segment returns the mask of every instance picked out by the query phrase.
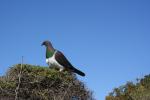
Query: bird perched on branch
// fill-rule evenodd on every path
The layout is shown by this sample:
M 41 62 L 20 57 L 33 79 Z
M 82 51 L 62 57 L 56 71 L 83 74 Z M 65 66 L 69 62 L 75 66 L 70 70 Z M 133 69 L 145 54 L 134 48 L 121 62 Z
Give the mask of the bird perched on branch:
M 85 76 L 85 74 L 81 71 L 72 66 L 72 65 L 63 54 L 64 53 L 62 53 L 59 51 L 53 48 L 53 47 L 50 41 L 45 41 L 41 44 L 44 45 L 46 48 L 46 63 L 50 66 L 48 67 L 55 66 L 59 67 L 59 71 L 63 71 L 65 69 L 72 72 L 76 73 L 82 76 Z

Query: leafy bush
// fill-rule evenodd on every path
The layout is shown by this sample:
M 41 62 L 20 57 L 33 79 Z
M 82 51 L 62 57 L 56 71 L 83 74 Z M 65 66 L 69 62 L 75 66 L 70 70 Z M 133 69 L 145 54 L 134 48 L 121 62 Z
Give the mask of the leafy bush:
M 22 64 L 17 64 L 10 68 L 8 72 L 7 72 L 5 76 L 1 76 L 0 79 L 0 100 L 15 100 L 13 99 L 20 100 L 94 100 L 93 95 L 92 97 L 92 92 L 87 89 L 83 82 L 80 82 L 77 78 L 75 74 L 69 73 L 67 71 L 63 72 L 60 72 L 55 69 L 55 67 L 50 69 L 51 68 L 45 67 L 37 66 L 25 64 L 21 65 Z
M 110 93 L 109 96 L 106 97 L 106 100 L 150 100 L 150 75 L 146 75 L 145 77 L 141 79 L 137 79 L 138 82 L 134 84 L 133 82 L 127 82 L 127 84 L 119 87 L 120 88 L 116 88 L 113 90 L 114 91 Z

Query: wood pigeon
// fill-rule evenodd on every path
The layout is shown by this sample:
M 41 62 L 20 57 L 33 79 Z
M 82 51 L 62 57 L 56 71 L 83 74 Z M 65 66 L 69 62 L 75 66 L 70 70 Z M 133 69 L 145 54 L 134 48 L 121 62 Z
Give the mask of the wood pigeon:
M 81 71 L 72 66 L 72 65 L 63 54 L 63 53 L 53 48 L 53 47 L 50 41 L 45 41 L 41 44 L 44 45 L 46 48 L 46 63 L 50 66 L 48 67 L 55 66 L 59 67 L 59 71 L 67 70 L 78 74 L 82 76 L 85 76 L 85 74 Z

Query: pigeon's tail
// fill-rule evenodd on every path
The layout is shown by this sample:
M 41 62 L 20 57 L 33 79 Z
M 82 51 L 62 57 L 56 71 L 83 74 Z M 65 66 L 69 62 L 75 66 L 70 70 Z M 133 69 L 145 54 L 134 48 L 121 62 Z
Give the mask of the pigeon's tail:
M 74 68 L 73 72 L 74 72 L 82 76 L 86 76 L 84 75 L 86 74 L 81 71 L 75 68 Z

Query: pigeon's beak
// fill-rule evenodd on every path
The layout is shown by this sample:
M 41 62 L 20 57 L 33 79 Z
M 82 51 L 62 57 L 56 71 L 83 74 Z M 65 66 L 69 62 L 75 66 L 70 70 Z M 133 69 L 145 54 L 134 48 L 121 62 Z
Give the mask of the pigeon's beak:
M 45 45 L 45 43 L 44 41 L 41 45 L 41 46 Z

